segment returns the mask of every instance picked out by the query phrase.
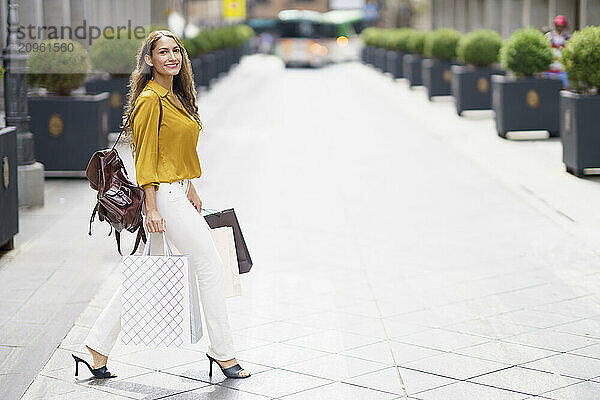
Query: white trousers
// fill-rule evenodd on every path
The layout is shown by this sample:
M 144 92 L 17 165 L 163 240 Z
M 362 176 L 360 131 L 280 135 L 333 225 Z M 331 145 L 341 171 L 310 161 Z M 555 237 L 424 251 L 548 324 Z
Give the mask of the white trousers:
M 222 262 L 212 239 L 209 227 L 204 218 L 196 210 L 187 198 L 186 194 L 189 184 L 188 180 L 171 183 L 161 183 L 156 195 L 157 209 L 166 222 L 166 235 L 170 242 L 183 254 L 189 254 L 195 272 L 205 318 L 203 327 L 207 330 L 210 341 L 208 354 L 218 360 L 228 360 L 235 357 L 225 301 Z M 119 289 L 93 325 L 85 341 L 86 345 L 101 354 L 108 356 L 116 341 L 121 329 L 120 319 L 121 315 L 121 294 Z M 162 240 L 152 240 L 153 247 L 158 244 L 162 247 Z

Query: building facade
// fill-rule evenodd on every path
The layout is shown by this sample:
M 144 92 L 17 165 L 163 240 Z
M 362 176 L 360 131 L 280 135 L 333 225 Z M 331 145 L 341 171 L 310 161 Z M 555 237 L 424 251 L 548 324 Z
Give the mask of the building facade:
M 329 10 L 329 0 L 251 0 L 248 11 L 248 18 L 276 18 L 279 12 L 286 9 L 299 9 L 314 10 L 320 12 L 325 12 Z
M 181 0 L 14 0 L 13 3 L 19 4 L 19 13 L 20 25 L 24 27 L 27 34 L 24 42 L 34 42 L 43 39 L 49 27 L 61 28 L 66 27 L 74 28 L 86 25 L 84 31 L 89 32 L 89 27 L 93 26 L 102 29 L 106 27 L 130 26 L 147 26 L 153 24 L 166 24 L 168 13 L 181 5 Z M 0 0 L 0 36 L 3 46 L 6 42 L 6 24 L 7 0 Z M 74 38 L 87 48 L 89 44 L 89 40 Z M 26 29 L 30 26 L 34 27 L 30 32 Z
M 497 30 L 503 37 L 507 37 L 515 30 L 524 26 L 531 26 L 539 28 L 553 28 L 553 18 L 560 13 L 567 18 L 570 32 L 588 25 L 600 25 L 600 0 L 429 0 L 428 11 L 421 16 L 422 27 L 432 29 L 443 27 L 450 27 L 462 32 L 466 32 L 482 28 Z

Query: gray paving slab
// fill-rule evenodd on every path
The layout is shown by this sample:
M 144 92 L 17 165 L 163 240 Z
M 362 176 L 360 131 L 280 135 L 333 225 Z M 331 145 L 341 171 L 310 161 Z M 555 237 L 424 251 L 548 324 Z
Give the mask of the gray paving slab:
M 381 339 L 373 337 L 344 332 L 333 329 L 323 331 L 283 341 L 283 343 L 290 344 L 296 346 L 333 353 L 338 353 L 371 344 L 376 343 L 381 341 Z
M 583 382 L 583 380 L 554 374 L 536 370 L 523 368 L 517 366 L 506 369 L 471 379 L 470 381 L 496 387 L 503 389 L 515 391 L 532 395 L 539 395 L 552 390 L 558 389 L 575 384 Z
M 429 348 L 441 351 L 450 351 L 485 343 L 489 341 L 489 339 L 478 336 L 450 331 L 442 329 L 431 329 L 424 331 L 394 339 L 402 343 L 410 344 Z
M 345 383 L 340 382 L 336 382 L 331 384 L 326 385 L 287 396 L 282 397 L 281 399 L 290 400 L 310 400 L 317 399 L 344 400 L 354 398 L 369 400 L 398 399 L 396 395 Z
M 112 379 L 102 381 L 94 380 L 80 383 L 81 386 L 92 388 L 117 395 L 127 397 L 141 398 L 149 400 L 158 399 L 172 396 L 204 387 L 212 386 L 208 383 L 179 376 L 158 372 L 151 372 L 120 380 Z
M 162 372 L 214 384 L 221 383 L 226 379 L 224 375 L 218 372 L 213 373 L 213 377 L 209 377 L 209 367 L 207 362 L 203 360 L 203 361 L 196 362 L 174 367 L 163 369 Z M 259 364 L 244 361 L 244 367 L 252 371 L 252 375 L 256 375 L 275 368 Z
M 434 374 L 458 380 L 464 380 L 506 369 L 507 365 L 499 362 L 472 357 L 454 353 L 445 353 L 431 357 L 411 362 L 404 364 L 403 367 Z
M 559 354 L 559 353 L 552 351 L 534 347 L 494 340 L 486 343 L 452 351 L 458 354 L 481 358 L 502 363 L 509 365 L 517 365 L 529 362 Z
M 346 382 L 378 390 L 394 393 L 401 395 L 405 394 L 418 396 L 418 393 L 457 382 L 456 380 L 451 379 L 432 374 L 401 368 L 391 368 L 366 374 L 350 379 L 346 380 Z M 397 386 L 394 382 L 393 378 L 399 375 L 402 376 L 403 385 Z
M 553 330 L 539 330 L 515 336 L 502 340 L 507 342 L 527 345 L 544 349 L 560 352 L 567 352 L 593 345 L 598 343 L 598 340 L 593 338 L 566 333 L 551 331 Z
M 418 394 L 419 398 L 426 400 L 468 399 L 487 400 L 522 400 L 529 396 L 525 394 L 496 388 L 489 386 L 475 384 L 467 382 L 459 382 L 445 386 L 422 392 Z
M 583 357 L 577 355 L 562 353 L 519 365 L 524 368 L 530 368 L 562 375 L 586 380 L 600 377 L 600 360 L 595 358 Z
M 583 382 L 555 390 L 549 391 L 544 393 L 544 396 L 554 399 L 561 400 L 590 400 L 597 399 L 600 394 L 600 383 L 590 382 Z
M 239 390 L 255 394 L 264 395 L 274 398 L 281 397 L 332 383 L 330 380 L 278 369 L 272 369 L 253 376 L 253 380 L 248 379 L 238 380 L 225 380 L 220 385 L 230 388 Z
M 84 205 L 83 187 L 72 184 L 47 185 L 50 201 L 45 209 L 29 211 L 19 251 L 0 258 L 0 275 L 11 263 L 35 271 L 36 281 L 49 283 L 32 294 L 47 297 L 60 289 L 56 304 L 76 303 L 63 341 L 25 396 L 32 398 L 44 392 L 69 398 L 141 398 L 159 393 L 174 399 L 244 399 L 343 394 L 400 398 L 406 392 L 416 400 L 453 393 L 452 386 L 468 400 L 472 396 L 528 396 L 577 385 L 585 381 L 531 368 L 510 367 L 562 352 L 581 352 L 582 362 L 564 372 L 589 376 L 597 357 L 594 331 L 600 312 L 597 289 L 600 278 L 599 209 L 578 199 L 600 196 L 598 178 L 579 180 L 563 174 L 558 141 L 512 143 L 496 138 L 490 118 L 457 118 L 450 102 L 427 102 L 421 91 L 409 91 L 402 82 L 394 82 L 359 64 L 351 63 L 314 70 L 287 70 L 273 57 L 249 57 L 198 100 L 205 127 L 198 149 L 205 175 L 195 182 L 206 208 L 235 207 L 255 263 L 253 271 L 242 278 L 243 296 L 227 300 L 239 358 L 255 375 L 246 381 L 227 381 L 218 373 L 208 380 L 204 355 L 206 337 L 196 346 L 167 352 L 117 346 L 111 355 L 112 369 L 122 376 L 111 382 L 74 381 L 67 352 L 85 350 L 76 346 L 118 284 L 114 274 L 107 273 L 115 263 L 113 243 L 104 239 L 105 251 L 83 246 L 66 255 L 54 248 L 43 250 L 31 232 L 44 232 L 69 243 L 83 240 L 75 229 L 58 233 L 53 222 L 78 219 L 65 213 L 65 206 Z M 101 290 L 80 282 L 64 285 L 65 276 L 98 264 L 104 265 Z M 11 324 L 27 291 L 27 282 L 12 272 L 14 304 L 1 319 Z M 21 315 L 23 323 L 37 321 L 33 311 Z M 595 390 L 595 385 L 584 385 L 577 394 Z M 73 288 L 89 287 L 84 296 Z M 13 324 L 7 332 L 19 332 Z
M 4 351 L 0 365 L 0 372 L 10 375 L 0 375 L 0 398 L 13 399 L 20 398 L 58 346 L 105 279 L 106 275 L 116 266 L 113 244 L 109 241 L 96 242 L 88 237 L 85 228 L 93 202 L 93 195 L 86 182 L 79 180 L 50 180 L 45 183 L 46 203 L 43 208 L 20 209 L 20 232 L 15 238 L 16 249 L 1 256 L 0 281 L 2 326 L 0 330 L 0 345 L 3 349 L 10 348 L 10 352 Z M 93 252 L 99 255 L 92 259 L 81 256 Z M 64 268 L 68 265 L 76 267 L 74 272 Z

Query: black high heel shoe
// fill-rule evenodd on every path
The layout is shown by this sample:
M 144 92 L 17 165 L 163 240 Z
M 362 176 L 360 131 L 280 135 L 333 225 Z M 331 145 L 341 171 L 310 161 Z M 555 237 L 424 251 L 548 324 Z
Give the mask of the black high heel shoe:
M 110 373 L 105 366 L 99 368 L 93 369 L 88 362 L 72 354 L 75 361 L 75 376 L 78 377 L 78 366 L 80 362 L 85 364 L 88 368 L 95 378 L 102 379 L 113 378 L 117 376 Z
M 237 379 L 241 379 L 248 378 L 252 374 L 244 375 L 246 376 L 238 374 L 243 370 L 239 364 L 233 366 L 228 368 L 223 368 L 219 363 L 219 362 L 207 354 L 206 355 L 208 358 L 210 363 L 209 370 L 209 377 L 212 377 L 212 372 L 213 362 L 216 362 L 219 367 L 224 375 L 228 378 Z

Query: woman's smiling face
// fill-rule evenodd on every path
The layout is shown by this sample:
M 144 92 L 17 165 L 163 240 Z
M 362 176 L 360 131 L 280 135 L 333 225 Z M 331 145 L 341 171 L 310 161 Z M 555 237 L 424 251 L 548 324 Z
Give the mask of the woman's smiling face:
M 154 68 L 155 72 L 161 75 L 167 75 L 174 76 L 180 73 L 182 61 L 182 51 L 176 41 L 172 38 L 168 36 L 163 36 L 155 42 L 155 47 L 152 53 L 152 57 L 146 55 L 145 57 L 146 63 Z

